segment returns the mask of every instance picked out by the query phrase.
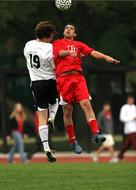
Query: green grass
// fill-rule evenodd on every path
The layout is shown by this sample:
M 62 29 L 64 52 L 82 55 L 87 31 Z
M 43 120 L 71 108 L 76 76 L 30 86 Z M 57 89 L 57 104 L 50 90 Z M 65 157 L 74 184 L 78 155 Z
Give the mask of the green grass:
M 26 164 L 0 165 L 0 190 L 129 190 L 136 189 L 136 164 L 125 163 L 119 164 L 86 164 L 58 164 L 60 163 L 54 164 L 49 164 Z

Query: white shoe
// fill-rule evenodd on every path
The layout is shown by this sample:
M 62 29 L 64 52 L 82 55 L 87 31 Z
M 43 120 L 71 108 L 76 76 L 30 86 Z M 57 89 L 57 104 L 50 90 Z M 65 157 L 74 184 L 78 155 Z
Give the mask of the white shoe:
M 95 152 L 92 156 L 93 163 L 94 162 L 98 162 L 98 156 Z
M 120 162 L 119 158 L 115 157 L 113 158 L 108 162 L 111 163 L 116 163 Z

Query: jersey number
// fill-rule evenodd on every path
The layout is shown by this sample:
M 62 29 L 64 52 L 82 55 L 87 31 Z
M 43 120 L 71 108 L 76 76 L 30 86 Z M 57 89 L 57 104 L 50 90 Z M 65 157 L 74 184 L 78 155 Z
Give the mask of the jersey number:
M 30 64 L 32 69 L 34 67 L 38 69 L 39 67 L 40 69 L 40 59 L 38 55 L 34 55 L 30 54 Z

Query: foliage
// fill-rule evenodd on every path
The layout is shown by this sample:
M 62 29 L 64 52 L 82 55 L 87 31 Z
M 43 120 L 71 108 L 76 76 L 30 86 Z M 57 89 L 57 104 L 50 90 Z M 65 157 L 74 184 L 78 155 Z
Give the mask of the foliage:
M 37 22 L 44 19 L 48 19 L 53 20 L 57 27 L 57 30 L 62 33 L 64 25 L 68 22 L 73 22 L 77 25 L 78 31 L 78 39 L 82 40 L 88 44 L 92 44 L 92 46 L 103 52 L 112 54 L 112 55 L 117 57 L 125 64 L 135 64 L 136 52 L 136 42 L 135 38 L 136 28 L 136 22 L 135 18 L 136 14 L 136 1 L 81 1 L 73 2 L 72 8 L 68 11 L 62 12 L 57 10 L 54 4 L 54 1 L 0 1 L 0 11 L 1 15 L 0 26 L 0 33 L 1 31 L 0 39 L 2 43 L 0 45 L 0 49 L 1 55 L 22 54 L 23 48 L 26 41 L 30 39 L 34 38 L 33 31 L 35 26 Z M 7 62 L 8 66 L 10 68 L 10 61 Z M 23 66 L 23 60 L 19 65 Z

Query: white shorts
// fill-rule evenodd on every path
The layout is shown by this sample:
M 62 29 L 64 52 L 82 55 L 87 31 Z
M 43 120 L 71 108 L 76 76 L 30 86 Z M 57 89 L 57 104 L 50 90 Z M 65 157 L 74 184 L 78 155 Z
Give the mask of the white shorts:
M 105 138 L 106 136 L 106 140 L 107 141 L 103 142 L 103 144 L 105 147 L 113 146 L 115 144 L 114 141 L 113 136 L 110 134 L 104 134 Z

